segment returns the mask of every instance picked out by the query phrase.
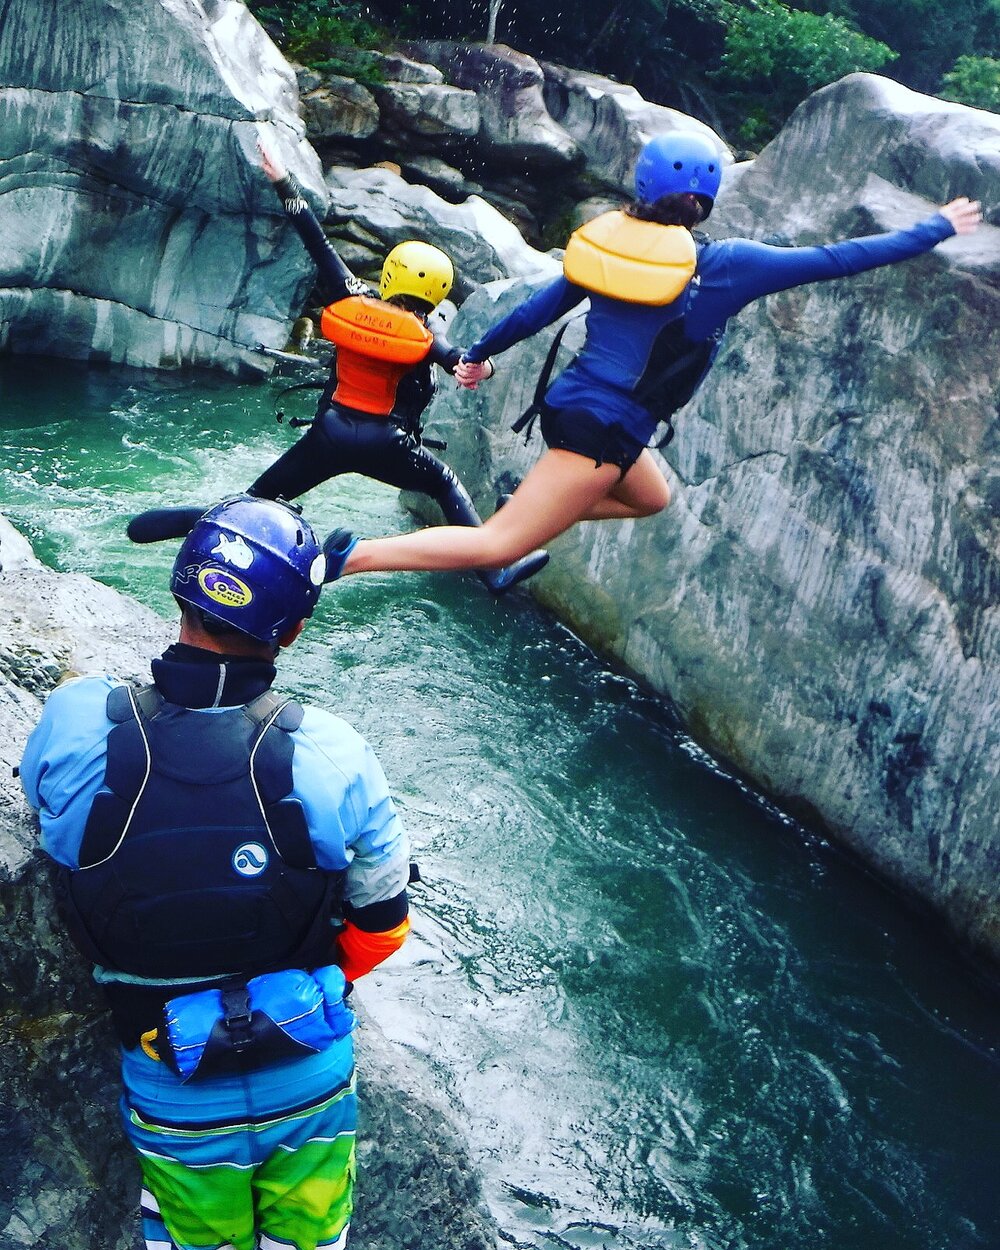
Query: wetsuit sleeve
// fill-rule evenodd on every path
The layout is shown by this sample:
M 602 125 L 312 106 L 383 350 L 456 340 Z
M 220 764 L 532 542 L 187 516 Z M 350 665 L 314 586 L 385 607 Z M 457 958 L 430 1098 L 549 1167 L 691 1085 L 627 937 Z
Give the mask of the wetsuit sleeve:
M 300 728 L 294 733 L 293 776 L 294 795 L 302 804 L 319 866 L 335 871 L 346 870 L 345 901 L 353 908 L 358 909 L 389 900 L 405 890 L 409 875 L 409 842 L 389 792 L 388 782 L 374 752 L 361 736 L 341 719 L 316 709 L 307 708 Z
M 318 283 L 327 302 L 334 302 L 347 296 L 366 293 L 369 289 L 366 283 L 354 276 L 332 246 L 293 175 L 289 174 L 274 185 L 290 219 L 318 270 Z
M 108 693 L 118 683 L 109 677 L 78 678 L 58 687 L 50 694 L 37 725 L 29 737 L 20 766 L 20 778 L 28 803 L 39 813 L 42 850 L 58 862 L 72 869 L 79 868 L 79 851 L 93 799 L 103 786 L 107 755 L 107 738 L 113 726 L 106 713 Z
M 404 942 L 410 927 L 406 889 L 409 877 L 409 843 L 389 793 L 386 777 L 372 749 L 345 721 L 309 708 L 294 736 L 293 775 L 294 795 L 302 802 L 319 867 L 346 871 L 344 894 L 344 924 L 336 939 L 336 958 L 349 982 L 356 980 L 392 954 Z
M 479 363 L 529 337 L 553 322 L 587 298 L 588 294 L 584 289 L 569 282 L 561 275 L 542 287 L 477 340 L 464 354 L 465 359 L 474 363 Z
M 712 263 L 706 267 L 700 292 L 688 316 L 688 327 L 697 339 L 701 337 L 694 323 L 710 315 L 715 324 L 719 324 L 757 298 L 804 284 L 848 276 L 909 259 L 928 251 L 954 233 L 954 228 L 939 212 L 910 229 L 851 239 L 829 245 L 791 248 L 769 245 L 745 239 L 730 240 L 711 246 L 720 248 L 725 256 L 725 270 L 720 281 L 712 281 Z
M 444 334 L 434 333 L 434 340 L 429 353 L 429 359 L 449 373 L 453 373 L 462 356 L 461 350 L 453 346 Z
M 369 931 L 348 919 L 337 937 L 337 963 L 341 968 L 347 981 L 352 982 L 369 972 L 402 946 L 410 930 L 410 922 L 408 916 L 396 926 L 388 930 Z

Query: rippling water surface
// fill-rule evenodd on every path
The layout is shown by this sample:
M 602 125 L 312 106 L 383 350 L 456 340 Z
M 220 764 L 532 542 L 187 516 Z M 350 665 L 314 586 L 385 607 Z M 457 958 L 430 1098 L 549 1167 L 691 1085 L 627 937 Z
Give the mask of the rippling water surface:
M 945 949 L 941 939 L 829 847 L 756 802 L 677 733 L 661 707 L 603 665 L 523 597 L 494 603 L 471 576 L 398 575 L 360 578 L 328 590 L 304 638 L 285 656 L 283 688 L 338 710 L 370 739 L 381 757 L 414 840 L 423 873 L 414 940 L 373 979 L 364 1000 L 389 1035 L 407 1045 L 463 1121 L 505 1236 L 521 1245 L 796 1250 L 993 1250 L 1000 1245 L 1000 1071 L 997 993 Z M 130 513 L 162 502 L 209 503 L 248 483 L 292 438 L 272 417 L 280 381 L 260 385 L 82 369 L 53 361 L 0 362 L 0 506 L 54 567 L 87 572 L 172 615 L 164 583 L 174 547 L 129 548 L 122 525 Z M 386 533 L 408 523 L 392 491 L 352 477 L 316 489 L 305 511 L 320 530 L 343 522 L 366 534 Z

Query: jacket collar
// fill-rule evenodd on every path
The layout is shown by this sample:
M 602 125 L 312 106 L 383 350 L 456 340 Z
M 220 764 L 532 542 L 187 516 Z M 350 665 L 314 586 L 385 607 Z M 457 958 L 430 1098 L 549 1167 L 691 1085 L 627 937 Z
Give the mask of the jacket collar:
M 198 709 L 221 707 L 243 706 L 268 690 L 275 679 L 276 669 L 272 663 L 245 657 L 224 655 L 182 643 L 175 643 L 159 658 L 152 661 L 152 673 L 155 685 L 167 702 L 184 707 Z

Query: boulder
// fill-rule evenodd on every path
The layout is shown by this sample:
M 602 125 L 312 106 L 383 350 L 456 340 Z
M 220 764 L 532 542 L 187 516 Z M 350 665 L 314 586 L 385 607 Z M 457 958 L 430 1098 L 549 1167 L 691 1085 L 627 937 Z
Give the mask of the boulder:
M 268 139 L 320 209 L 325 197 L 317 158 L 304 142 L 294 74 L 239 0 L 139 0 L 129 5 L 90 0 L 55 6 L 9 0 L 0 29 L 0 350 L 40 353 L 145 366 L 212 365 L 235 371 L 262 368 L 255 346 L 283 342 L 288 313 L 304 299 L 312 275 L 272 190 L 260 173 L 255 144 L 260 123 L 267 123 Z
M 478 285 L 499 278 L 542 272 L 553 276 L 559 267 L 551 257 L 528 246 L 514 225 L 487 202 L 474 195 L 461 204 L 451 204 L 427 188 L 413 185 L 386 169 L 355 170 L 337 166 L 326 173 L 330 199 L 325 226 L 348 263 L 350 245 L 366 248 L 373 268 L 380 264 L 385 253 L 398 243 L 416 237 L 439 246 L 452 258 L 456 269 L 455 295 L 461 301 Z M 354 262 L 362 259 L 354 252 Z
M 401 155 L 401 169 L 407 181 L 423 184 L 439 195 L 453 203 L 462 201 L 470 195 L 482 194 L 482 187 L 477 183 L 471 181 L 458 169 L 436 156 L 419 154 Z
M 319 144 L 345 140 L 361 140 L 369 138 L 378 131 L 381 121 L 379 106 L 371 91 L 352 79 L 337 75 L 327 75 L 301 95 L 301 113 L 311 142 Z M 298 75 L 301 86 L 302 75 Z
M 117 1044 L 87 967 L 71 946 L 57 917 L 52 869 L 36 847 L 37 825 L 12 774 L 46 695 L 66 673 L 85 671 L 112 672 L 136 680 L 148 680 L 148 660 L 175 638 L 175 628 L 150 611 L 86 577 L 54 573 L 37 563 L 25 542 L 0 517 L 0 549 L 7 568 L 0 578 L 0 606 L 6 626 L 0 639 L 0 1015 L 7 1044 L 0 1048 L 0 1244 L 4 1247 L 58 1247 L 62 1250 L 141 1250 L 138 1219 L 139 1171 L 119 1125 Z M 359 1187 L 351 1244 L 359 1250 L 384 1250 L 420 1241 L 447 1250 L 494 1250 L 497 1231 L 481 1200 L 479 1178 L 443 1101 L 411 1067 L 409 1061 L 365 1020 L 359 1033 Z
M 1000 233 L 988 226 L 904 264 L 772 296 L 739 314 L 711 378 L 677 420 L 677 435 L 663 462 L 675 500 L 662 515 L 637 522 L 581 525 L 551 544 L 552 564 L 530 584 L 537 597 L 584 638 L 673 700 L 695 737 L 790 812 L 827 831 L 900 890 L 938 913 L 965 946 L 1000 960 L 1000 905 L 996 818 L 1000 797 L 1000 483 L 995 376 L 1000 330 Z M 814 95 L 798 109 L 780 136 L 724 191 L 711 224 L 714 234 L 783 235 L 787 243 L 808 244 L 908 225 L 956 194 L 1000 202 L 1000 117 L 923 97 L 876 76 L 854 75 Z M 551 331 L 500 356 L 497 381 L 468 394 L 442 393 L 428 416 L 447 440 L 449 460 L 487 513 L 497 493 L 516 484 L 535 455 L 507 427 L 529 400 Z M 505 283 L 478 293 L 463 306 L 452 334 L 467 343 L 526 296 L 532 284 Z M 581 320 L 565 335 L 563 359 L 580 341 Z
M 676 130 L 695 130 L 703 133 L 718 146 L 724 162 L 731 163 L 732 157 L 723 141 L 705 124 L 676 110 L 648 102 L 632 87 L 601 76 L 542 61 L 541 66 L 544 77 L 543 99 L 550 115 L 570 136 L 583 156 L 587 177 L 599 186 L 632 195 L 633 191 L 633 173 L 637 156 L 643 145 L 655 135 Z
M 374 88 L 382 115 L 387 143 L 404 150 L 414 137 L 423 138 L 433 137 L 449 144 L 476 136 L 481 126 L 481 108 L 476 93 L 453 85 L 437 83 L 403 82 L 389 82 Z
M 470 161 L 478 160 L 484 165 L 502 165 L 542 173 L 569 170 L 579 163 L 580 157 L 574 140 L 550 117 L 543 95 L 544 78 L 538 63 L 531 57 L 500 44 L 484 45 L 459 44 L 446 41 L 420 41 L 404 46 L 411 54 L 438 67 L 448 82 L 476 93 L 479 101 L 482 119 L 477 152 L 468 154 Z

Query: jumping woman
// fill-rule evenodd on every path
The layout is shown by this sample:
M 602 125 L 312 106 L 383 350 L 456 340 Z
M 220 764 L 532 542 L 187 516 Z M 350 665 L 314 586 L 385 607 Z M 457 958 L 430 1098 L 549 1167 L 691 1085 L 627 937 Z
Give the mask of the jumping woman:
M 320 289 L 329 302 L 322 312 L 321 333 L 337 347 L 334 368 L 307 433 L 248 487 L 251 496 L 292 501 L 335 475 L 355 472 L 401 489 L 423 492 L 436 500 L 451 526 L 478 526 L 481 522 L 469 495 L 453 471 L 421 444 L 419 416 L 433 394 L 433 363 L 454 374 L 461 352 L 427 326 L 427 319 L 453 285 L 454 271 L 448 255 L 428 243 L 412 240 L 397 244 L 384 259 L 377 300 L 364 282 L 353 275 L 330 244 L 295 179 L 260 145 L 263 169 L 317 267 Z M 549 559 L 544 551 L 533 551 L 504 569 L 492 564 L 478 575 L 493 593 L 499 594 L 538 571 Z
M 657 428 L 689 400 L 714 362 L 728 319 L 759 297 L 808 283 L 851 275 L 918 256 L 954 234 L 970 234 L 982 222 L 979 203 L 957 198 L 912 228 L 820 246 L 778 247 L 742 238 L 714 241 L 692 233 L 711 211 L 722 178 L 716 146 L 700 132 L 675 132 L 656 137 L 642 149 L 635 172 L 635 200 L 622 211 L 606 213 L 578 229 L 567 245 L 563 272 L 481 337 L 463 356 L 454 373 L 460 384 L 471 389 L 494 373 L 491 357 L 544 328 L 589 298 L 584 349 L 547 390 L 539 409 L 546 450 L 504 506 L 478 528 L 436 527 L 382 539 L 358 540 L 341 530 L 342 576 L 369 571 L 498 568 L 545 544 L 580 520 L 632 519 L 655 515 L 670 503 L 668 484 L 647 446 Z

